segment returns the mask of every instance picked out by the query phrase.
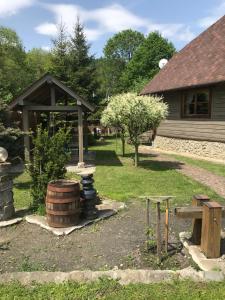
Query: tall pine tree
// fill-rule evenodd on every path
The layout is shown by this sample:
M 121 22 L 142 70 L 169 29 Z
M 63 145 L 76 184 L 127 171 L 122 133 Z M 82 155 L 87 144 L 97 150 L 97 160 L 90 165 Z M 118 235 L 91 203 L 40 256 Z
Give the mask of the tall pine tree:
M 72 89 L 79 95 L 90 101 L 97 101 L 96 91 L 97 89 L 96 71 L 95 62 L 94 56 L 89 54 L 90 47 L 87 42 L 86 37 L 84 33 L 84 27 L 80 22 L 78 18 L 73 30 L 73 33 L 70 38 L 69 53 L 69 84 Z
M 68 42 L 67 34 L 65 25 L 61 22 L 58 26 L 58 32 L 57 37 L 53 40 L 52 61 L 51 71 L 57 78 L 63 82 L 63 83 L 68 84 L 69 79 L 68 76 L 68 67 L 69 63 L 68 50 L 69 43 Z

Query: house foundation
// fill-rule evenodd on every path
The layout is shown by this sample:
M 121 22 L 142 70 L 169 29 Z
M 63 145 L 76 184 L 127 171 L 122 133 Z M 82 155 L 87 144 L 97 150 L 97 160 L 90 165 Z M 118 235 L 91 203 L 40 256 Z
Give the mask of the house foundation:
M 156 148 L 167 151 L 170 151 L 182 154 L 188 154 L 206 158 L 220 160 L 225 162 L 225 143 L 220 142 L 198 141 L 187 139 L 182 139 L 169 137 L 157 136 L 157 137 L 154 144 Z

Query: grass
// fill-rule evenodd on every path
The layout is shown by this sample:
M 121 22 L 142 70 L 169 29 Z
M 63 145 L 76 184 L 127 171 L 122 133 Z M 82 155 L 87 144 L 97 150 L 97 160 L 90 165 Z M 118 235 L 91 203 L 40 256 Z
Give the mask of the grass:
M 0 299 L 27 299 L 31 300 L 33 299 L 46 300 L 50 299 L 59 300 L 68 300 L 72 299 L 81 300 L 93 300 L 97 299 L 114 300 L 161 300 L 203 300 L 209 300 L 213 299 L 220 300 L 224 299 L 225 291 L 225 287 L 224 282 L 218 283 L 219 282 L 207 283 L 197 283 L 190 281 L 173 281 L 169 283 L 164 282 L 153 284 L 130 284 L 126 286 L 122 286 L 116 281 L 104 278 L 92 283 L 88 283 L 80 284 L 72 282 L 57 284 L 48 284 L 40 285 L 33 283 L 32 286 L 23 286 L 19 283 L 15 283 L 6 285 L 0 285 Z
M 200 167 L 209 171 L 217 175 L 225 177 L 225 164 L 223 164 L 211 162 L 204 160 L 195 159 L 183 156 L 177 155 L 170 155 L 178 160 L 194 166 Z
M 13 189 L 14 195 L 14 203 L 16 208 L 22 208 L 29 207 L 32 201 L 32 200 L 30 192 L 30 188 L 31 180 L 29 174 L 26 172 L 23 173 L 14 180 L 14 191 Z
M 174 203 L 178 204 L 189 203 L 191 198 L 194 194 L 206 194 L 218 201 L 222 199 L 211 189 L 177 172 L 175 167 L 178 167 L 179 163 L 165 162 L 158 163 L 152 155 L 141 155 L 140 160 L 140 166 L 136 169 L 133 164 L 133 150 L 131 146 L 127 144 L 126 153 L 126 157 L 121 157 L 120 152 L 121 148 L 119 140 L 111 139 L 107 139 L 105 143 L 99 143 L 91 149 L 96 151 L 96 161 L 97 165 L 96 172 L 94 176 L 95 180 L 95 186 L 101 195 L 119 201 L 126 201 L 131 199 L 135 199 L 142 195 L 172 195 L 176 197 Z
M 121 146 L 119 140 L 111 139 L 107 139 L 104 144 L 100 142 L 95 146 L 90 149 L 96 151 L 96 161 L 97 165 L 96 172 L 94 176 L 95 182 L 95 186 L 100 194 L 105 197 L 120 201 L 127 201 L 131 199 L 136 199 L 142 195 L 172 195 L 176 197 L 173 203 L 178 205 L 189 204 L 191 199 L 194 194 L 206 194 L 215 200 L 222 201 L 222 199 L 211 189 L 177 172 L 176 169 L 179 165 L 179 162 L 157 162 L 154 156 L 148 155 L 140 155 L 140 166 L 136 169 L 133 164 L 133 148 L 128 144 L 126 148 L 126 157 L 120 156 Z M 15 179 L 14 196 L 16 208 L 28 207 L 32 200 L 30 193 L 30 177 L 26 172 Z M 207 165 L 207 162 L 201 162 Z

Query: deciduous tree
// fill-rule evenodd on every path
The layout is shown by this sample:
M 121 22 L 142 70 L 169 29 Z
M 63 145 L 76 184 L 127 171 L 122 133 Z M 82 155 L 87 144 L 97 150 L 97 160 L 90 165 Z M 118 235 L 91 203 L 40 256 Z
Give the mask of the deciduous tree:
M 111 98 L 109 103 L 102 116 L 102 123 L 106 125 L 117 126 L 121 126 L 128 135 L 131 143 L 135 149 L 135 166 L 139 165 L 138 164 L 139 158 L 138 150 L 140 143 L 140 135 L 149 130 L 156 130 L 162 120 L 166 118 L 168 109 L 167 104 L 163 102 L 161 98 L 149 96 L 138 96 L 134 93 L 128 93 L 115 96 Z

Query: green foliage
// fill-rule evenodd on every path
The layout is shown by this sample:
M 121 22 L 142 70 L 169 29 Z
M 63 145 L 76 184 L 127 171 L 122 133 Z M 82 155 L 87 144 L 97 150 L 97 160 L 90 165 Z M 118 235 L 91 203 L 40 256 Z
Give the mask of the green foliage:
M 144 41 L 144 36 L 142 33 L 128 29 L 129 30 L 124 30 L 116 34 L 111 38 L 107 42 L 106 46 L 104 48 L 104 58 L 101 63 L 104 69 L 102 75 L 102 83 L 107 94 L 107 96 L 113 95 L 122 91 L 121 80 L 121 76 L 125 68 L 127 63 L 132 60 L 132 58 L 135 52 L 140 46 Z
M 161 36 L 158 32 L 151 32 L 145 40 L 135 52 L 131 61 L 127 64 L 126 69 L 122 77 L 123 84 L 124 90 L 132 90 L 133 86 L 137 84 L 137 82 L 141 82 L 145 80 L 149 80 L 153 78 L 155 74 L 160 70 L 158 65 L 159 61 L 163 58 L 169 59 L 174 55 L 175 51 L 173 44 L 166 39 Z
M 37 48 L 34 48 L 28 52 L 26 56 L 26 60 L 30 71 L 30 75 L 31 77 L 30 82 L 37 80 L 41 77 L 51 69 L 51 65 L 52 55 L 51 53 L 41 49 Z
M 33 202 L 34 207 L 37 207 L 39 204 L 44 203 L 46 192 L 48 181 L 65 178 L 66 171 L 65 166 L 70 157 L 70 153 L 68 150 L 68 145 L 70 141 L 70 130 L 62 128 L 57 131 L 54 135 L 50 136 L 48 131 L 39 127 L 37 131 L 36 137 L 33 138 L 34 149 L 33 150 L 33 162 L 29 167 L 29 171 L 31 178 L 32 182 L 31 187 L 31 191 Z
M 14 157 L 19 157 L 23 158 L 24 149 L 23 142 L 23 138 L 24 134 L 19 128 L 15 122 L 10 122 L 8 113 L 6 110 L 6 105 L 0 103 L 0 147 L 4 147 L 8 152 L 9 156 L 9 159 L 16 158 Z
M 163 103 L 161 98 L 149 96 L 138 96 L 134 93 L 127 93 L 118 95 L 111 98 L 107 107 L 103 112 L 101 121 L 104 126 L 113 126 L 119 128 L 122 132 L 124 137 L 125 133 L 127 133 L 129 137 L 131 144 L 133 144 L 135 148 L 135 164 L 137 167 L 138 161 L 138 147 L 140 143 L 140 135 L 149 130 L 156 130 L 162 120 L 166 118 L 168 111 L 167 103 Z
M 68 52 L 69 43 L 65 25 L 61 22 L 58 26 L 58 32 L 57 37 L 52 41 L 53 43 L 52 56 L 51 68 L 50 70 L 52 74 L 56 76 L 59 80 L 66 84 L 68 84 L 68 69 L 69 65 Z
M 132 59 L 133 55 L 138 47 L 143 43 L 144 39 L 144 35 L 140 32 L 129 29 L 128 30 L 124 30 L 116 34 L 111 38 L 108 40 L 106 45 L 104 48 L 104 54 L 106 58 L 114 58 L 119 59 L 125 63 L 129 62 Z
M 87 42 L 83 27 L 78 18 L 74 28 L 73 33 L 70 38 L 69 45 L 69 84 L 72 89 L 80 96 L 89 100 L 93 99 L 93 93 L 96 94 L 97 87 L 96 74 L 96 69 L 94 56 L 89 54 L 90 47 Z
M 0 101 L 7 103 L 25 87 L 28 83 L 28 68 L 26 62 L 26 54 L 21 41 L 15 31 L 5 27 L 0 26 Z

